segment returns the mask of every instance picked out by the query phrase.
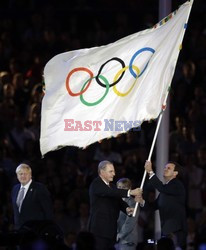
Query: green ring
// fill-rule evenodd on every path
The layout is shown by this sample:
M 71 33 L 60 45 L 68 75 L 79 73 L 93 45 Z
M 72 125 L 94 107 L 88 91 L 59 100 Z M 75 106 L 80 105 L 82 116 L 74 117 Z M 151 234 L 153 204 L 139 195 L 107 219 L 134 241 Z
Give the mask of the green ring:
M 103 101 L 104 97 L 105 98 L 109 91 L 109 87 L 110 87 L 108 80 L 103 76 L 101 75 L 97 76 L 102 80 L 103 80 L 106 86 L 106 90 L 103 96 L 98 100 L 96 102 L 90 103 L 84 100 L 83 95 L 82 93 L 80 96 L 80 98 L 81 102 L 87 106 L 94 106 L 98 104 Z M 81 93 L 84 89 L 84 88 L 91 79 L 95 78 L 97 77 L 93 77 L 89 79 L 84 83 L 84 84 L 81 90 Z

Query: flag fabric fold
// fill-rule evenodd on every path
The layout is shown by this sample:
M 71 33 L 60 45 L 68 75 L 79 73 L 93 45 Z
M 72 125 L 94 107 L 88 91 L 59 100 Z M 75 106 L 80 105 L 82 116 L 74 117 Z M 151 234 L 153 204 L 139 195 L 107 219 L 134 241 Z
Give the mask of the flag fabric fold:
M 128 36 L 108 45 L 86 49 L 82 49 L 59 54 L 52 58 L 46 65 L 44 69 L 45 93 L 42 102 L 40 147 L 42 155 L 65 146 L 75 146 L 84 148 L 93 143 L 126 132 L 130 129 L 138 129 L 142 122 L 148 120 L 157 118 L 161 111 L 163 103 L 169 87 L 171 83 L 188 20 L 193 1 L 189 1 L 179 7 L 179 9 L 172 13 L 162 20 L 152 28 Z

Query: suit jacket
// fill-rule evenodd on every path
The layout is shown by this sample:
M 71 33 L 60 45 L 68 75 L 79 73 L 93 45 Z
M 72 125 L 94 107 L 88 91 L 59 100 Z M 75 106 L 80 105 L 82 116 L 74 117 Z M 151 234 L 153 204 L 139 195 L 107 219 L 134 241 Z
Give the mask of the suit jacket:
M 27 192 L 25 196 L 21 207 L 21 211 L 19 212 L 16 202 L 19 190 L 22 184 L 18 184 L 13 187 L 11 197 L 12 195 L 12 201 L 14 216 L 14 220 L 15 228 L 18 229 L 24 224 L 27 222 L 34 220 L 34 221 L 47 220 L 53 220 L 52 204 L 49 192 L 46 187 L 42 184 L 37 182 L 32 181 Z
M 129 206 L 122 199 L 122 197 L 127 197 L 127 190 L 117 189 L 115 185 L 111 183 L 110 187 L 104 183 L 104 181 L 98 176 L 91 184 L 89 189 L 90 203 L 90 216 L 88 226 L 90 232 L 97 236 L 112 239 L 116 239 L 117 229 L 117 220 L 119 215 L 120 209 L 126 213 L 126 208 Z
M 160 193 L 156 201 L 156 208 L 159 209 L 160 215 L 161 226 L 162 234 L 166 235 L 172 233 L 176 232 L 180 230 L 186 233 L 187 224 L 186 221 L 186 217 L 185 200 L 186 198 L 185 189 L 182 183 L 176 178 L 172 179 L 168 184 L 164 184 L 160 181 L 156 175 L 154 175 L 150 180 L 150 182 Z
M 120 244 L 126 244 L 131 243 L 135 245 L 137 245 L 138 239 L 137 222 L 139 214 L 139 208 L 136 213 L 135 217 L 131 216 L 131 217 L 126 215 L 126 214 L 121 211 L 120 212 L 117 224 L 118 225 L 117 230 L 117 237 L 119 240 Z M 129 207 L 135 207 L 135 202 L 133 198 L 131 197 L 127 198 L 125 200 Z

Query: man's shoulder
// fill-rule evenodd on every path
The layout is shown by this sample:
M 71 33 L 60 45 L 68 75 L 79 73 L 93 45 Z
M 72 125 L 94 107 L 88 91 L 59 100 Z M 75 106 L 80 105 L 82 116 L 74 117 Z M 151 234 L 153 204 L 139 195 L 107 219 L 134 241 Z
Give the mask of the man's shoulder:
M 172 184 L 182 189 L 185 189 L 185 187 L 183 183 L 180 179 L 176 178 L 175 178 L 171 181 L 171 185 Z
M 102 182 L 103 184 L 103 182 L 99 176 L 94 179 L 93 180 L 90 185 L 90 187 L 101 184 Z
M 177 178 L 173 178 L 169 183 L 177 185 L 181 185 L 182 186 L 183 185 L 182 181 Z
M 44 189 L 46 188 L 46 185 L 42 183 L 36 181 L 32 181 L 30 187 L 31 188 Z
M 108 187 L 107 186 L 103 180 L 102 180 L 100 176 L 96 177 L 91 183 L 89 188 L 89 192 L 93 192 L 92 193 L 97 191 L 98 190 L 102 190 L 106 191 L 104 190 Z
M 15 183 L 17 184 L 14 184 L 13 188 L 17 188 L 21 186 L 21 184 L 19 183 Z
M 16 184 L 12 187 L 12 191 L 18 190 L 20 187 L 21 186 L 19 182 L 18 184 Z
M 99 183 L 100 181 L 100 184 L 102 180 L 101 179 L 98 175 L 96 178 L 94 178 L 92 182 L 91 183 L 91 184 L 95 183 Z

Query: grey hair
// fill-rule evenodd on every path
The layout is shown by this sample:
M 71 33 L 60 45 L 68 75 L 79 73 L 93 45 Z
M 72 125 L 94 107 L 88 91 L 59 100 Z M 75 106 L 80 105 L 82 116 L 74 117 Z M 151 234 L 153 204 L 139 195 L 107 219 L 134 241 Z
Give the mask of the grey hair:
M 113 165 L 110 161 L 104 160 L 105 161 L 101 161 L 98 166 L 98 172 L 99 174 L 101 170 L 105 170 L 106 166 L 109 165 Z
M 132 183 L 130 179 L 126 178 L 122 178 L 117 181 L 117 186 L 118 188 L 119 184 L 123 184 L 125 188 L 130 189 L 131 189 L 132 185 Z
M 16 169 L 16 174 L 22 169 L 27 169 L 31 174 L 32 172 L 31 167 L 28 165 L 24 163 L 21 163 Z

